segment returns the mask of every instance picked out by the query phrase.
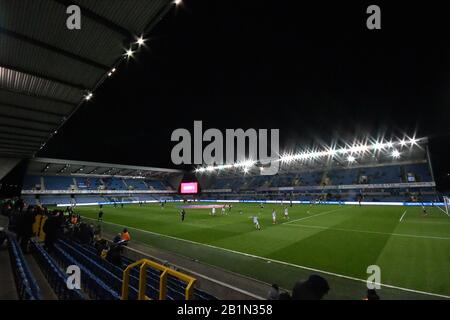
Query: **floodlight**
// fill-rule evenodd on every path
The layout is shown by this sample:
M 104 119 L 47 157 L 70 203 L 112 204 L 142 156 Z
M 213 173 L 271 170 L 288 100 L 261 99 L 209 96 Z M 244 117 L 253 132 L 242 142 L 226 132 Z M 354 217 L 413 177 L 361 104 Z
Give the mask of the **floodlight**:
M 354 156 L 350 155 L 351 156 L 348 156 L 347 160 L 349 161 L 347 162 L 351 162 L 350 163 L 355 161 L 356 159 Z
M 385 144 L 381 143 L 378 142 L 374 144 L 373 147 L 375 150 L 379 150 L 383 149 L 384 145 Z
M 395 158 L 399 158 L 400 156 L 400 152 L 398 150 L 394 150 L 392 153 L 392 157 Z
M 182 3 L 182 0 L 174 0 L 173 3 L 178 6 L 179 5 Z
M 136 43 L 140 46 L 144 44 L 145 42 L 145 40 L 141 35 L 140 39 L 139 37 Z
M 413 138 L 410 138 L 409 141 L 410 144 L 413 145 L 417 143 L 417 139 Z
M 405 146 L 406 144 L 405 140 L 403 138 L 400 142 L 401 147 L 402 146 Z
M 93 95 L 90 91 L 85 97 L 85 100 L 89 101 L 91 99 Z
M 387 145 L 388 148 L 392 148 L 393 147 L 393 143 L 392 142 L 388 142 Z
M 128 49 L 125 54 L 128 58 L 132 57 L 134 52 L 135 51 L 133 51 L 130 49 Z

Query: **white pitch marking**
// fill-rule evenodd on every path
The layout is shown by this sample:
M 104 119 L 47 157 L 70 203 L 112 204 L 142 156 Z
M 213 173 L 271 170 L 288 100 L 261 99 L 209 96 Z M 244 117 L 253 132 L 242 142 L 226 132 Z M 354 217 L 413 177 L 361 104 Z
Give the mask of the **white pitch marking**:
M 242 255 L 253 258 L 266 261 L 269 259 L 263 257 L 237 251 L 230 249 L 223 248 L 211 245 L 180 238 L 158 233 L 140 229 L 105 221 L 103 223 L 124 227 L 131 229 L 137 230 L 141 232 L 155 235 L 189 243 L 203 246 L 224 251 Z M 334 273 L 322 270 L 299 265 L 278 260 L 270 259 L 272 262 L 294 267 L 315 272 L 318 272 L 338 277 L 352 280 L 360 282 L 367 283 L 367 280 L 344 275 Z M 450 299 L 450 296 L 433 293 L 400 287 L 379 283 L 380 286 L 396 289 L 404 291 L 416 293 L 443 298 Z M 86 217 L 84 218 L 95 220 L 91 218 Z
M 373 234 L 385 235 L 394 236 L 399 236 L 415 238 L 433 239 L 440 240 L 450 240 L 450 237 L 425 236 L 408 234 L 394 233 L 389 233 L 373 231 L 361 230 L 353 229 L 337 228 L 320 226 L 308 225 L 296 224 L 290 225 L 292 227 L 297 227 L 312 228 L 328 230 L 334 230 L 348 232 L 366 233 Z
M 399 222 L 401 222 L 403 219 L 407 211 L 406 209 L 400 218 Z
M 295 222 L 300 221 L 311 218 L 326 214 L 332 213 L 344 209 L 342 208 L 338 208 L 340 209 L 336 209 L 319 213 L 314 215 L 309 215 L 311 216 L 304 217 L 297 219 L 291 220 L 287 222 L 281 224 L 287 224 Z

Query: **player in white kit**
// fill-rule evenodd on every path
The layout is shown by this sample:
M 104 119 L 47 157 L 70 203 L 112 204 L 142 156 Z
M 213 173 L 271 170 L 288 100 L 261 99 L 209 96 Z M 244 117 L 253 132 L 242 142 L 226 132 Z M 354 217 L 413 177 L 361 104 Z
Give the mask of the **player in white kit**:
M 289 216 L 288 209 L 289 208 L 285 207 L 284 212 L 284 218 L 288 220 L 289 220 Z
M 272 212 L 272 216 L 273 224 L 276 224 L 276 212 L 274 209 Z
M 258 218 L 255 214 L 255 216 L 253 216 L 253 222 L 255 226 L 255 227 L 257 230 L 261 230 L 261 229 Z
M 213 207 L 211 213 L 213 215 L 215 215 L 216 211 L 216 209 L 217 208 Z

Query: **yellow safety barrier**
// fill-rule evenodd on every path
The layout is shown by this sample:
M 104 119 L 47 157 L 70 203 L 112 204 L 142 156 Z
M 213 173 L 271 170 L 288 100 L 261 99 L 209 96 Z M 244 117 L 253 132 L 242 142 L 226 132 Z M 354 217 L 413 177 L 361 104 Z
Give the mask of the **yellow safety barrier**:
M 151 300 L 145 293 L 146 285 L 147 268 L 150 267 L 155 269 L 161 271 L 160 279 L 159 300 L 165 300 L 167 293 L 167 276 L 170 275 L 186 283 L 185 296 L 185 300 L 191 300 L 193 296 L 194 283 L 196 282 L 196 279 L 185 274 L 171 269 L 153 261 L 146 259 L 142 259 L 129 265 L 123 272 L 122 295 L 121 300 L 128 300 L 129 292 L 129 277 L 131 270 L 135 267 L 140 266 L 138 295 L 138 300 Z

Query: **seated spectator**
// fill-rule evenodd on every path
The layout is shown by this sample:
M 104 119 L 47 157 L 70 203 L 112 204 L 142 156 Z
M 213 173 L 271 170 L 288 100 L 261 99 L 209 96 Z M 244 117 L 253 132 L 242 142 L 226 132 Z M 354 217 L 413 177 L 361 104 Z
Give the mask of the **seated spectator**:
M 327 281 L 322 277 L 318 275 L 311 275 L 306 281 L 302 282 L 297 282 L 294 287 L 292 293 L 292 300 L 321 300 L 328 292 L 330 288 Z
M 280 295 L 279 288 L 277 284 L 272 284 L 271 288 L 268 293 L 268 300 L 278 300 Z
M 121 241 L 122 241 L 122 235 L 123 234 L 119 233 L 113 238 L 113 243 L 117 244 L 118 243 Z
M 130 235 L 127 229 L 125 228 L 124 228 L 121 234 L 121 239 L 124 241 L 129 242 L 131 239 Z

